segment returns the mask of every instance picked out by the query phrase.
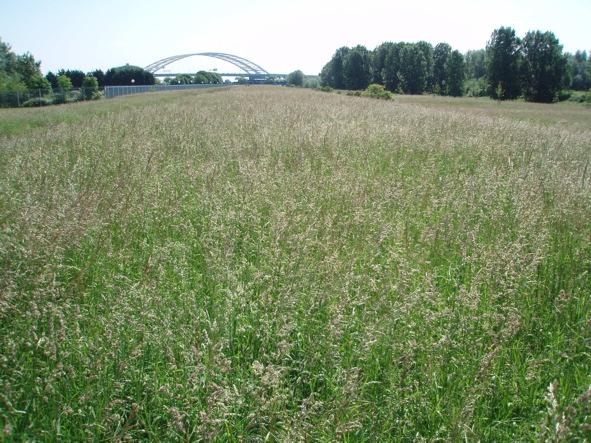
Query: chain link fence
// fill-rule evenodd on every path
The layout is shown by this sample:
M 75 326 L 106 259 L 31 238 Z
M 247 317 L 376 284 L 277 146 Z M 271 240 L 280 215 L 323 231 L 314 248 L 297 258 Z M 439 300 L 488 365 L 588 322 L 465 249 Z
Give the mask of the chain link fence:
M 183 90 L 222 87 L 228 86 L 228 84 L 191 84 L 175 85 L 157 84 L 159 85 L 117 86 L 107 86 L 100 90 L 93 88 L 81 88 L 66 90 L 59 88 L 54 89 L 20 90 L 0 91 L 0 108 L 17 107 L 38 107 L 50 105 L 98 99 L 103 98 L 112 98 L 125 95 L 150 92 Z
M 165 84 L 149 85 L 127 86 L 105 86 L 104 93 L 105 98 L 113 98 L 118 96 L 148 92 L 169 91 L 193 89 L 220 87 L 228 86 L 228 84 L 192 84 L 170 85 Z
M 24 89 L 20 90 L 0 91 L 0 107 L 37 107 L 65 103 L 98 99 L 102 97 L 103 92 L 95 88 L 81 88 L 68 90 L 57 88 L 55 89 L 44 89 L 30 90 Z

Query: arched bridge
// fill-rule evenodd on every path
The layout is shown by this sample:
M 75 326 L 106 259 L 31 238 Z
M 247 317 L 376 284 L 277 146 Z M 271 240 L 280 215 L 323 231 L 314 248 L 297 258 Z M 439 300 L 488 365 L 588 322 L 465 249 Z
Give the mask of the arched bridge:
M 150 72 L 158 76 L 169 76 L 175 74 L 159 74 L 156 72 L 175 62 L 183 59 L 195 56 L 203 56 L 210 57 L 225 61 L 237 67 L 244 72 L 236 73 L 225 73 L 220 75 L 235 76 L 247 76 L 251 78 L 266 78 L 270 76 L 276 76 L 279 74 L 270 74 L 259 65 L 242 57 L 230 54 L 214 52 L 203 52 L 199 53 L 193 53 L 171 56 L 157 61 L 145 67 L 145 70 Z

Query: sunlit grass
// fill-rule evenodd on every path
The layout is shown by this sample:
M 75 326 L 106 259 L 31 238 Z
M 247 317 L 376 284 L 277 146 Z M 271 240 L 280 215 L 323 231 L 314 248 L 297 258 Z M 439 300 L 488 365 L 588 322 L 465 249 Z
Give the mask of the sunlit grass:
M 0 128 L 11 126 L 0 138 L 0 418 L 6 440 L 212 440 L 353 441 L 440 440 L 497 441 L 582 438 L 589 435 L 591 272 L 591 115 L 586 108 L 427 97 L 397 97 L 391 102 L 286 88 L 248 87 L 217 91 L 148 95 L 74 106 L 0 113 Z

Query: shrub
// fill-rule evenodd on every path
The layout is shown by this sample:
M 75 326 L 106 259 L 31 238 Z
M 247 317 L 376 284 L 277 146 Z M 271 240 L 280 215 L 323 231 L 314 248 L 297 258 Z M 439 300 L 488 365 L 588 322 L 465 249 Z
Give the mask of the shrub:
M 477 79 L 473 78 L 465 81 L 464 86 L 465 91 L 465 95 L 469 97 L 483 97 L 487 95 L 487 85 L 486 81 L 484 77 Z
M 301 70 L 297 70 L 292 72 L 288 75 L 287 80 L 288 85 L 299 86 L 303 86 L 304 82 L 304 75 L 302 71 Z
M 366 97 L 381 99 L 390 100 L 393 96 L 393 94 L 385 89 L 383 85 L 377 84 L 371 84 L 359 95 Z
M 361 91 L 357 90 L 353 90 L 355 91 L 347 91 L 346 95 L 349 96 L 357 96 L 357 97 L 361 96 Z
M 569 91 L 570 95 L 568 99 L 568 101 L 570 101 L 578 103 L 591 103 L 591 91 L 583 92 L 585 91 Z
M 560 102 L 565 101 L 570 99 L 572 95 L 572 91 L 566 90 L 562 90 L 558 93 L 557 98 L 557 100 Z
M 24 107 L 36 107 L 47 106 L 53 104 L 53 100 L 43 97 L 36 97 L 30 99 L 26 101 L 21 105 Z
M 80 96 L 80 100 L 89 100 L 93 99 L 98 91 L 98 81 L 95 77 L 91 76 L 86 76 L 83 81 Z
M 332 92 L 333 90 L 334 89 L 329 86 L 324 85 L 326 86 L 320 86 L 320 91 L 325 92 Z
M 318 79 L 316 78 L 305 78 L 304 81 L 304 85 L 303 85 L 305 88 L 318 89 L 320 85 L 320 83 Z

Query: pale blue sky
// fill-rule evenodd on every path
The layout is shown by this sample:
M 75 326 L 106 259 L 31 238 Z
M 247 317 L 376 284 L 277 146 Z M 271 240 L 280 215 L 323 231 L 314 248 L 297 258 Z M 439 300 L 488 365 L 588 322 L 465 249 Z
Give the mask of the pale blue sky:
M 242 1 L 230 0 L 209 1 L 195 0 L 144 1 L 128 0 L 53 0 L 0 0 L 0 38 L 10 44 L 17 53 L 29 51 L 40 61 L 44 72 L 61 68 L 103 69 L 128 63 L 143 66 L 161 58 L 182 53 L 212 51 L 232 53 L 252 60 L 271 72 L 284 73 L 301 68 L 306 74 L 316 74 L 329 59 L 336 48 L 345 45 L 363 44 L 370 49 L 384 41 L 410 41 L 425 40 L 434 44 L 443 41 L 462 51 L 484 47 L 493 29 L 502 25 L 514 27 L 521 36 L 530 29 L 551 30 L 558 36 L 566 51 L 591 50 L 591 0 L 489 0 L 409 1 L 387 0 L 362 1 L 314 0 L 279 1 L 263 0 Z M 204 57 L 196 57 L 172 66 L 172 70 L 193 72 L 199 69 L 236 69 Z

